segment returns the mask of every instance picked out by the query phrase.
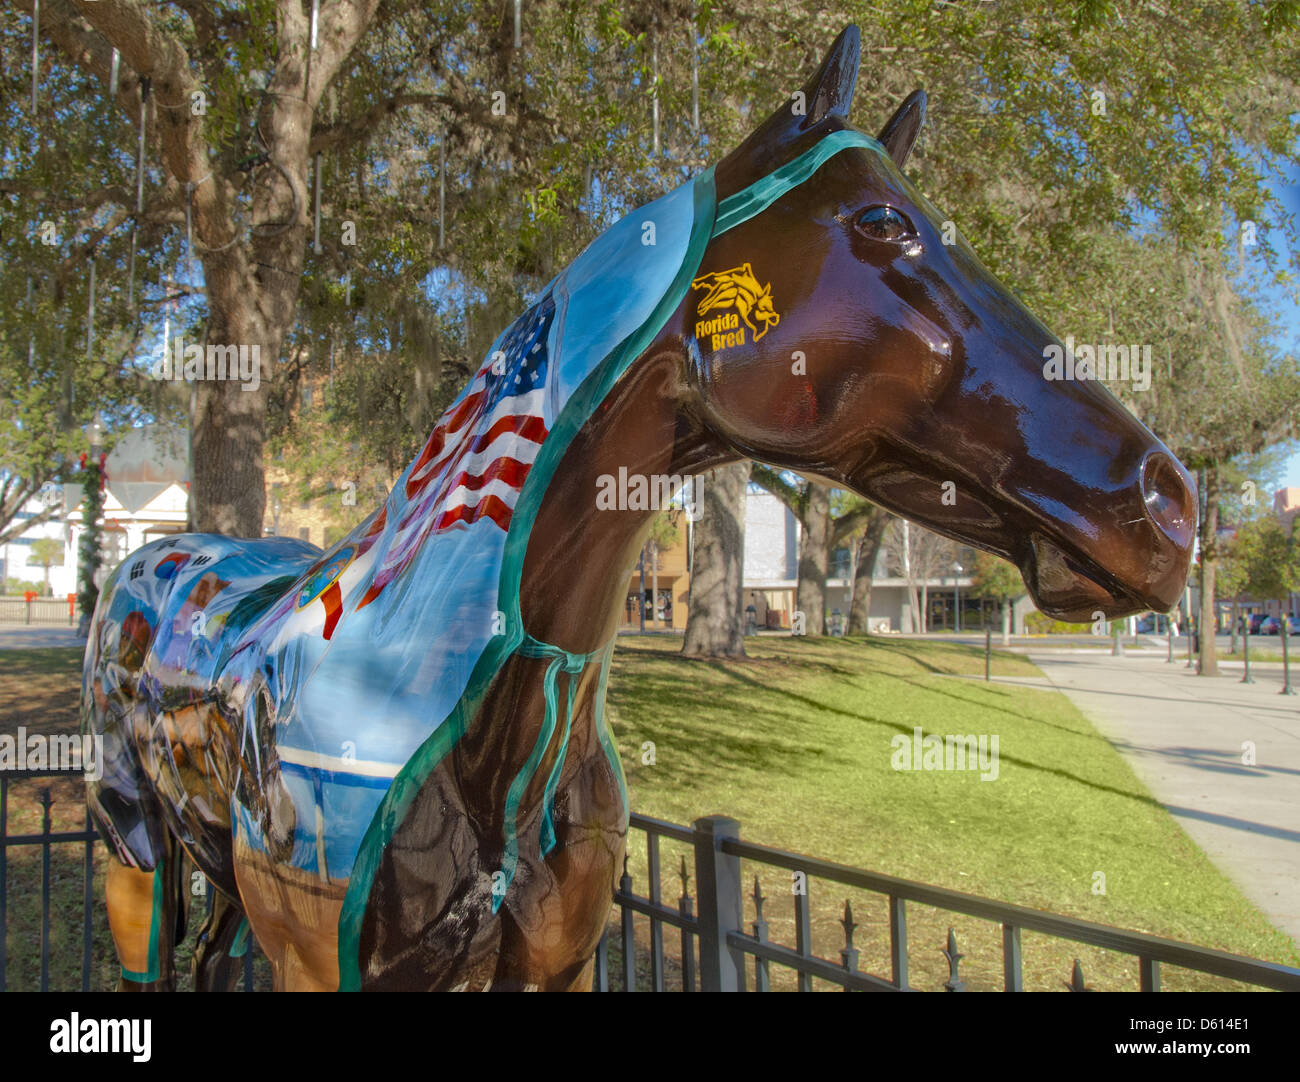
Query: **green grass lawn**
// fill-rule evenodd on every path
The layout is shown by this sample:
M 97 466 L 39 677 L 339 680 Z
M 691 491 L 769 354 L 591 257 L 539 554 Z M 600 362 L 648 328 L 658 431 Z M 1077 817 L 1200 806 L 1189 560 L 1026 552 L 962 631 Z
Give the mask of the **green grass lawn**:
M 1119 755 L 1060 693 L 951 678 L 955 674 L 983 674 L 982 650 L 958 644 L 886 640 L 766 638 L 746 640 L 751 661 L 735 663 L 685 661 L 665 642 L 620 638 L 611 677 L 611 722 L 627 772 L 633 809 L 684 824 L 704 814 L 723 813 L 739 820 L 744 838 L 887 874 L 1293 965 L 1300 964 L 1295 944 L 1269 924 L 1157 804 Z M 1001 929 L 988 923 L 917 908 L 910 931 L 914 983 L 935 988 L 948 976 L 940 951 L 950 923 L 957 931 L 970 987 L 1001 987 Z M 915 725 L 928 733 L 997 734 L 1001 768 L 997 781 L 980 781 L 976 773 L 902 772 L 891 768 L 891 737 L 911 734 Z M 1137 987 L 1136 960 L 1041 937 L 1024 937 L 1026 986 L 1060 988 L 1077 956 L 1091 985 L 1106 988 Z M 877 896 L 852 897 L 863 968 L 888 976 L 886 906 Z M 813 885 L 815 943 L 822 956 L 838 960 L 845 889 L 833 884 Z M 773 936 L 793 945 L 789 872 L 771 871 L 761 877 Z M 1168 988 L 1230 987 L 1230 983 L 1169 969 L 1163 979 Z M 996 654 L 995 675 L 1035 675 L 1038 671 L 1021 655 Z M 629 840 L 639 892 L 645 889 L 642 837 Z M 645 741 L 654 743 L 654 765 L 643 762 Z M 678 867 L 677 851 L 665 852 L 664 868 Z M 1097 872 L 1105 875 L 1105 894 L 1094 893 Z M 675 898 L 679 888 L 673 876 L 664 895 Z
M 733 664 L 682 660 L 674 637 L 622 637 L 611 672 L 610 720 L 627 773 L 633 810 L 684 823 L 713 812 L 737 818 L 747 839 L 879 872 L 1298 966 L 1296 946 L 1266 922 L 1152 799 L 1123 761 L 1064 697 L 1055 692 L 952 678 L 983 673 L 982 650 L 951 642 L 766 638 L 746 640 L 751 659 Z M 0 725 L 65 730 L 76 727 L 80 650 L 0 651 Z M 972 989 L 1001 987 L 1001 932 L 989 923 L 913 905 L 909 909 L 911 984 L 939 988 L 948 975 L 940 950 L 952 925 L 963 953 L 962 976 Z M 851 899 L 861 968 L 888 977 L 888 925 L 884 899 L 815 880 L 809 885 L 814 949 L 838 961 L 844 901 Z M 930 732 L 999 736 L 999 778 L 986 783 L 971 774 L 892 770 L 890 738 L 911 735 L 914 725 Z M 1137 961 L 1043 936 L 1023 935 L 1025 987 L 1061 990 L 1076 956 L 1094 988 L 1137 988 Z M 10 852 L 8 906 L 9 988 L 35 988 L 39 937 L 39 848 Z M 75 989 L 80 981 L 81 849 L 69 846 L 53 851 L 54 989 Z M 794 945 L 790 876 L 765 868 L 760 874 L 772 939 Z M 9 830 L 14 833 L 40 830 L 39 782 L 9 787 Z M 85 813 L 78 781 L 68 778 L 52 781 L 54 829 L 81 829 Z M 96 901 L 93 988 L 111 987 L 116 973 L 100 901 Z M 1162 977 L 1168 989 L 1235 987 L 1232 983 L 1166 968 Z M 664 898 L 677 899 L 680 844 L 663 843 Z M 994 675 L 1036 675 L 1038 670 L 1022 655 L 997 653 Z M 636 890 L 646 893 L 644 838 L 635 833 L 628 839 Z M 677 932 L 667 928 L 669 987 L 680 972 Z M 102 899 L 103 847 L 97 852 L 96 898 Z M 773 968 L 773 987 L 791 987 L 791 978 Z M 1106 894 L 1093 894 L 1095 872 L 1104 872 Z M 644 763 L 646 742 L 654 743 L 654 764 Z M 259 960 L 258 987 L 266 987 L 265 963 Z M 609 970 L 618 986 L 616 945 Z M 757 869 L 745 865 L 747 888 Z M 643 948 L 648 929 L 638 917 Z

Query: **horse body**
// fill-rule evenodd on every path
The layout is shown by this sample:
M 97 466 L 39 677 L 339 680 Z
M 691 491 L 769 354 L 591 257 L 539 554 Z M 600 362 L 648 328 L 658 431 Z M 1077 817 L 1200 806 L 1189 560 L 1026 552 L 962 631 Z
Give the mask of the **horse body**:
M 182 847 L 220 892 L 195 962 L 202 987 L 228 985 L 249 924 L 283 988 L 571 988 L 585 985 L 621 862 L 628 813 L 624 780 L 603 715 L 605 678 L 626 583 L 654 510 L 596 510 L 602 478 L 688 476 L 749 456 L 851 490 L 940 532 L 1013 559 L 1041 610 L 1075 620 L 1171 606 L 1185 581 L 1196 517 L 1187 471 L 1097 383 L 1045 383 L 1041 350 L 1056 340 L 990 277 L 964 244 L 942 244 L 943 217 L 900 174 L 923 117 L 924 96 L 909 97 L 875 142 L 845 122 L 857 71 L 857 32 L 850 29 L 806 88 L 807 117 L 782 108 L 713 171 L 631 217 L 633 230 L 649 219 L 673 258 L 647 267 L 644 252 L 601 238 L 510 328 L 378 512 L 326 555 L 298 541 L 182 537 L 148 546 L 124 562 L 103 590 L 85 660 L 84 726 L 106 736 L 106 776 L 90 793 L 95 819 L 114 846 L 107 893 L 127 988 L 168 986 L 174 879 Z M 503 409 L 496 365 L 525 383 L 507 392 L 529 409 Z M 625 310 L 603 302 L 642 286 L 649 294 Z M 579 284 L 583 273 L 611 278 L 595 293 Z M 584 349 L 605 361 L 574 367 Z

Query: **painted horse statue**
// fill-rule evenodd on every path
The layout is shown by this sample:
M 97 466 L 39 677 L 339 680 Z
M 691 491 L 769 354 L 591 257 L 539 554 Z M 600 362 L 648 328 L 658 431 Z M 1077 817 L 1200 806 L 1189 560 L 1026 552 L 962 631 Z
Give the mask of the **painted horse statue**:
M 194 962 L 198 988 L 230 988 L 251 930 L 282 989 L 586 989 L 624 851 L 628 806 L 624 777 L 603 714 L 606 679 L 628 578 L 654 510 L 596 509 L 603 478 L 689 476 L 748 457 L 849 490 L 950 537 L 1014 560 L 1040 610 L 1070 622 L 1173 607 L 1185 583 L 1196 520 L 1194 487 L 1184 467 L 1096 381 L 1045 379 L 1044 350 L 1060 343 L 980 265 L 965 242 L 944 243 L 944 217 L 901 174 L 924 117 L 925 95 L 912 93 L 874 139 L 847 123 L 858 67 L 858 30 L 848 27 L 803 92 L 807 108 L 783 107 L 712 169 L 618 223 L 593 242 L 502 335 L 378 511 L 327 553 L 299 540 L 184 535 L 146 545 L 121 564 L 101 592 L 84 664 L 83 729 L 105 739 L 103 780 L 87 783 L 93 816 L 112 849 L 106 896 L 125 989 L 171 988 L 183 856 L 216 887 Z

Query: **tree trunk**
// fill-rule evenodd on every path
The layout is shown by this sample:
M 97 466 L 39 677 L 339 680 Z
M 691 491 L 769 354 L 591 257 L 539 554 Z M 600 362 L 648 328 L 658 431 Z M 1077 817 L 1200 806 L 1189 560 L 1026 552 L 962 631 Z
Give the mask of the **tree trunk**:
M 920 588 L 921 598 L 920 605 L 919 628 L 920 633 L 924 634 L 929 632 L 928 621 L 929 617 L 928 602 L 928 583 L 923 582 Z
M 230 258 L 229 252 L 208 252 L 203 261 L 209 316 L 206 341 L 211 346 L 235 346 L 259 353 L 257 383 L 200 381 L 196 387 L 193 427 L 193 489 L 198 531 L 261 537 L 265 510 L 264 449 L 268 392 L 283 342 L 295 319 L 308 235 L 308 154 L 313 108 L 303 97 L 301 71 L 283 68 L 275 76 L 272 89 L 279 91 L 274 106 L 262 108 L 259 123 L 282 171 L 268 169 L 253 190 L 251 205 L 252 230 L 249 259 Z
M 1240 618 L 1239 609 L 1240 601 L 1234 600 L 1232 604 L 1232 616 L 1230 632 L 1231 633 L 1230 650 L 1230 654 L 1236 655 L 1237 650 L 1238 623 Z
M 858 544 L 848 625 L 848 634 L 864 634 L 870 631 L 869 618 L 874 569 L 882 543 L 884 532 L 890 517 L 882 512 L 867 528 Z
M 751 465 L 746 461 L 712 471 L 701 486 L 698 496 L 701 516 L 695 524 L 687 624 L 682 651 L 683 655 L 744 658 L 743 566 L 745 496 Z
M 1217 535 L 1219 486 L 1219 473 L 1217 465 L 1212 465 L 1203 471 L 1204 513 L 1202 517 L 1200 545 L 1200 615 L 1198 622 L 1200 632 L 1199 655 L 1199 676 L 1218 676 L 1215 640 L 1215 581 L 1217 566 Z
M 826 585 L 829 571 L 829 546 L 831 537 L 830 494 L 825 486 L 809 482 L 799 546 L 796 608 L 804 614 L 805 633 L 809 635 L 825 635 Z

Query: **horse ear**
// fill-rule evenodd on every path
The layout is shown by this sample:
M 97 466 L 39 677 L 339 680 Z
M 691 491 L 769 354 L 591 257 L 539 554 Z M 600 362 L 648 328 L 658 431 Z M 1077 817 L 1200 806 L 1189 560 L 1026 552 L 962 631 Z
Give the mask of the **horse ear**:
M 857 26 L 850 24 L 840 33 L 817 71 L 799 93 L 786 101 L 736 149 L 720 161 L 714 173 L 718 198 L 733 194 L 771 172 L 793 156 L 794 145 L 799 138 L 829 119 L 847 120 L 858 76 L 860 53 L 860 33 Z
M 897 167 L 902 170 L 924 123 L 927 101 L 925 90 L 917 89 L 909 95 L 882 129 L 878 137 Z
M 850 24 L 839 35 L 816 73 L 803 90 L 807 105 L 807 116 L 803 118 L 800 128 L 806 129 L 830 116 L 837 116 L 847 120 L 857 82 L 860 58 L 860 32 L 856 25 Z

